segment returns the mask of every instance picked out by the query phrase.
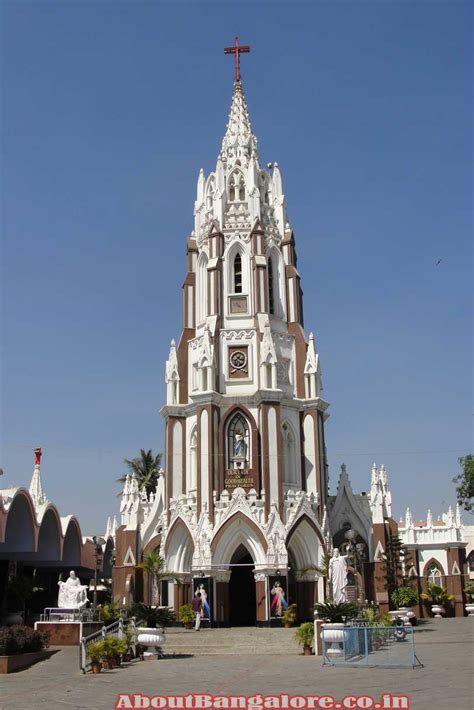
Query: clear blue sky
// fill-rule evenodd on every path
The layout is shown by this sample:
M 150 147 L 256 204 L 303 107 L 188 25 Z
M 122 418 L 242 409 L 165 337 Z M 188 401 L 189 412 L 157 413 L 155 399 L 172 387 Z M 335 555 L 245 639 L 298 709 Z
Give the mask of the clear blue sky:
M 369 488 L 371 461 L 388 466 L 397 516 L 409 504 L 418 516 L 456 500 L 451 478 L 457 471 L 457 457 L 471 450 L 472 403 L 471 236 L 472 11 L 469 2 L 94 2 L 2 2 L 3 218 L 3 328 L 2 447 L 3 485 L 29 484 L 35 446 L 43 446 L 43 479 L 47 495 L 66 513 L 78 513 L 84 533 L 100 531 L 117 504 L 115 479 L 124 472 L 123 458 L 135 456 L 140 447 L 163 450 L 163 429 L 159 409 L 165 400 L 164 365 L 171 338 L 180 336 L 186 238 L 193 226 L 192 212 L 198 168 L 213 169 L 226 122 L 233 80 L 233 60 L 222 53 L 237 33 L 253 50 L 241 60 L 244 84 L 262 161 L 280 162 L 290 220 L 295 232 L 305 300 L 306 330 L 314 330 L 322 360 L 324 395 L 331 403 L 327 440 L 332 486 L 344 461 L 357 491 Z

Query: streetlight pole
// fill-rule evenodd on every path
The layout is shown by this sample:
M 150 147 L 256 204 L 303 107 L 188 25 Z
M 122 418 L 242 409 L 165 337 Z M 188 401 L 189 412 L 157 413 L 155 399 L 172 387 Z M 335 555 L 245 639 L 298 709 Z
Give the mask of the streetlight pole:
M 104 538 L 94 535 L 92 539 L 94 544 L 95 567 L 94 576 L 93 608 L 93 617 L 95 621 L 97 617 L 97 594 L 98 580 L 100 565 L 102 557 L 102 547 L 105 543 Z

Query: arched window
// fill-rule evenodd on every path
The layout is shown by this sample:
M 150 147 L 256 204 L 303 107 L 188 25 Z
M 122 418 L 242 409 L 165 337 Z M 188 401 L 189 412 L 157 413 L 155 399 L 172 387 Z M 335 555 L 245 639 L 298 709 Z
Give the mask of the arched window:
M 215 190 L 215 183 L 214 179 L 210 179 L 207 187 L 206 196 L 206 208 L 209 212 L 213 207 L 213 203 Z
M 435 584 L 442 587 L 442 573 L 437 563 L 432 562 L 429 567 L 427 577 L 428 584 Z
M 234 293 L 242 293 L 242 258 L 240 252 L 237 252 L 234 259 L 234 267 L 233 271 L 234 283 Z
M 188 492 L 196 489 L 197 485 L 197 430 L 195 427 L 190 438 L 189 461 L 189 479 Z
M 273 261 L 271 257 L 269 257 L 268 262 L 268 285 L 269 307 L 269 313 L 274 315 L 275 311 L 274 286 L 274 278 Z
M 206 254 L 203 251 L 199 256 L 197 274 L 197 322 L 200 323 L 204 321 L 207 315 L 207 284 L 208 274 L 207 269 L 208 263 L 208 259 Z
M 245 201 L 245 183 L 243 175 L 239 172 L 234 172 L 231 176 L 229 180 L 229 202 L 240 201 Z
M 296 443 L 293 431 L 290 425 L 285 421 L 282 426 L 283 459 L 283 483 L 289 485 L 298 485 L 298 476 L 296 450 Z
M 245 469 L 249 467 L 250 457 L 250 444 L 249 427 L 247 421 L 243 415 L 238 412 L 233 416 L 228 425 L 227 430 L 227 469 Z

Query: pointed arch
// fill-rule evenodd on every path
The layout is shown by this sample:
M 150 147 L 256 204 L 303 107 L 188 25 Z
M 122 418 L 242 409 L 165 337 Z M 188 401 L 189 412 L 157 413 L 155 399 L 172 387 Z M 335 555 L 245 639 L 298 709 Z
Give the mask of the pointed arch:
M 215 174 L 211 173 L 208 177 L 206 186 L 205 195 L 206 211 L 209 211 L 213 209 L 216 187 L 216 183 Z
M 201 323 L 206 319 L 207 313 L 207 291 L 208 273 L 207 269 L 208 265 L 208 258 L 207 254 L 204 250 L 198 255 L 197 266 L 197 289 L 196 287 L 197 295 L 197 323 Z
M 249 552 L 253 560 L 256 565 L 265 565 L 268 546 L 264 534 L 252 518 L 241 511 L 237 511 L 226 520 L 216 531 L 211 541 L 211 549 L 214 564 L 229 564 L 234 554 L 240 545 L 243 545 Z
M 112 573 L 114 553 L 114 549 L 115 547 L 113 537 L 108 537 L 106 543 L 104 547 L 104 551 L 102 565 L 102 574 L 104 578 L 108 579 L 112 578 Z
M 228 202 L 241 202 L 245 201 L 246 197 L 246 192 L 245 179 L 243 174 L 240 169 L 236 168 L 229 177 L 228 182 Z
M 440 561 L 433 557 L 431 557 L 424 565 L 423 573 L 423 577 L 427 578 L 428 583 L 434 583 L 442 587 L 443 582 L 443 578 L 446 574 L 444 570 L 443 566 Z
M 272 247 L 266 254 L 267 264 L 267 286 L 269 310 L 269 314 L 284 318 L 286 314 L 285 287 L 285 269 L 281 253 L 276 247 Z
M 172 525 L 166 537 L 164 552 L 168 568 L 176 573 L 185 573 L 190 571 L 192 564 L 192 560 L 194 548 L 194 542 L 190 531 L 185 521 L 179 516 Z
M 288 488 L 294 487 L 301 490 L 300 460 L 297 443 L 297 438 L 293 427 L 289 421 L 285 419 L 281 424 L 282 443 L 283 485 Z
M 249 294 L 249 256 L 243 244 L 238 241 L 232 244 L 225 256 L 225 260 L 227 265 L 226 271 L 227 285 L 227 294 Z
M 187 480 L 187 492 L 193 491 L 197 489 L 197 458 L 198 444 L 197 423 L 192 428 L 190 433 L 188 445 L 188 465 L 187 469 L 188 473 Z

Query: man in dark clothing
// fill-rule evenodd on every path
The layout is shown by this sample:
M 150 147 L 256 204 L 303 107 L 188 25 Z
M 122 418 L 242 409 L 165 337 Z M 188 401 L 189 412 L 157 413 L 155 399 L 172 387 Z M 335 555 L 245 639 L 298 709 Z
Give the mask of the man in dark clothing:
M 193 612 L 196 614 L 196 618 L 194 630 L 199 631 L 200 629 L 200 625 L 202 613 L 202 605 L 201 594 L 202 593 L 198 592 L 195 597 L 193 597 L 191 604 Z

